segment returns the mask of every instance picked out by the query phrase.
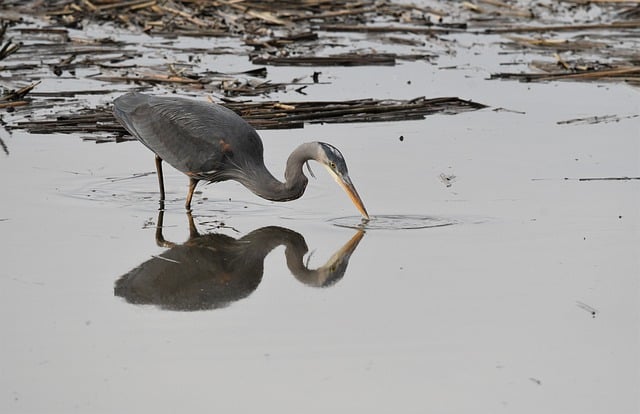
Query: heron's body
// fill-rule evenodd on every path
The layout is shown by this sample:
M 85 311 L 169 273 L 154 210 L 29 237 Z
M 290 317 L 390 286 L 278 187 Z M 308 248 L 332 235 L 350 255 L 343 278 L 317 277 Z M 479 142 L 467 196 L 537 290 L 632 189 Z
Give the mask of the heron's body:
M 191 178 L 191 187 L 186 201 L 189 210 L 192 192 L 200 179 L 212 182 L 236 180 L 261 197 L 276 201 L 286 201 L 298 198 L 303 194 L 308 181 L 302 171 L 302 165 L 310 159 L 324 163 L 345 189 L 366 217 L 366 212 L 349 179 L 344 161 L 339 151 L 328 144 L 316 142 L 302 144 L 289 157 L 285 171 L 285 183 L 278 180 L 265 168 L 263 156 L 263 144 L 255 129 L 234 112 L 222 106 L 207 102 L 174 97 L 159 97 L 136 93 L 128 93 L 114 100 L 114 114 L 118 121 L 136 138 L 156 154 L 161 193 L 164 200 L 164 187 L 162 179 L 161 161 L 165 161 Z

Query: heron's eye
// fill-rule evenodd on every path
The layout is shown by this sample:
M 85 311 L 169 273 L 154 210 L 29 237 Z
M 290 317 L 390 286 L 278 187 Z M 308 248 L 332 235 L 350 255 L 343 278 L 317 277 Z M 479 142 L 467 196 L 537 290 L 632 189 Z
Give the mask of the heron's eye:
M 336 168 L 336 164 L 334 162 L 330 162 L 330 168 L 335 170 Z

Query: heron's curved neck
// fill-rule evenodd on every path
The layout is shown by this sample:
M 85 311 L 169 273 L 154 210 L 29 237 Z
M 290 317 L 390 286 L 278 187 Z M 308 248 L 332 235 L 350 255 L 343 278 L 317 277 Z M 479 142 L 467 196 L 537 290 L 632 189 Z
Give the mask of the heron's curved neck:
M 266 199 L 274 201 L 287 201 L 300 198 L 304 193 L 308 180 L 303 171 L 303 167 L 304 163 L 310 160 L 318 158 L 318 144 L 314 142 L 302 144 L 294 150 L 288 158 L 284 174 L 285 178 L 285 182 L 278 181 L 264 166 L 264 171 L 258 171 L 252 180 L 242 183 L 257 195 Z

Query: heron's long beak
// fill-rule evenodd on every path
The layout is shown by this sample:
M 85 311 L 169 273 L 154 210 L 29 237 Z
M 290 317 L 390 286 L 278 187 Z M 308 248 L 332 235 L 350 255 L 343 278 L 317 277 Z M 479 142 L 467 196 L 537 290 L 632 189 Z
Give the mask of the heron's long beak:
M 343 246 L 335 253 L 331 257 L 323 267 L 333 267 L 340 262 L 350 258 L 350 257 L 364 236 L 365 232 L 360 230 Z
M 365 207 L 359 195 L 349 177 L 350 176 L 345 175 L 341 177 L 334 172 L 328 168 L 329 171 L 339 185 L 343 188 L 350 198 L 351 200 L 366 220 L 369 220 L 369 216 Z
M 328 281 L 336 281 L 342 278 L 346 270 L 350 257 L 364 236 L 365 232 L 360 230 L 343 246 L 335 253 L 331 256 L 324 265 L 315 270 L 306 269 L 296 272 L 292 269 L 291 270 L 295 277 L 301 282 L 307 285 L 317 287 L 322 287 L 327 286 Z

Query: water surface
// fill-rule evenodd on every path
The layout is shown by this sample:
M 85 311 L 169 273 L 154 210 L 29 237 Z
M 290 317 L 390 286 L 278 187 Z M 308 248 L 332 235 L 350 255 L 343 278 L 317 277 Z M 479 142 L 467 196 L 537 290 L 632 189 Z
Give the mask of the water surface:
M 321 139 L 338 146 L 346 158 L 353 181 L 374 219 L 359 232 L 357 212 L 340 188 L 320 170 L 302 199 L 282 205 L 259 199 L 235 182 L 205 186 L 194 196 L 193 217 L 199 236 L 192 233 L 183 206 L 188 179 L 166 167 L 167 200 L 161 238 L 173 244 L 157 244 L 158 202 L 153 156 L 139 143 L 93 145 L 75 136 L 17 134 L 3 138 L 10 155 L 0 154 L 0 238 L 0 320 L 3 328 L 0 357 L 0 411 L 9 413 L 70 412 L 307 412 L 400 412 L 638 413 L 640 322 L 638 306 L 639 182 L 569 182 L 562 177 L 639 176 L 637 120 L 595 125 L 557 125 L 557 121 L 598 114 L 625 113 L 638 92 L 625 85 L 531 84 L 485 81 L 498 60 L 498 47 L 477 45 L 448 58 L 462 70 L 442 70 L 423 62 L 410 62 L 391 68 L 320 68 L 332 85 L 316 87 L 309 99 L 347 99 L 373 95 L 377 97 L 458 96 L 525 113 L 489 110 L 453 116 L 437 115 L 424 120 L 382 124 L 313 125 L 300 130 L 262 131 L 267 166 L 280 178 L 288 155 L 300 142 Z M 309 68 L 273 68 L 273 74 L 287 79 L 309 73 Z M 457 176 L 449 188 L 438 177 Z M 466 217 L 492 217 L 479 225 Z

